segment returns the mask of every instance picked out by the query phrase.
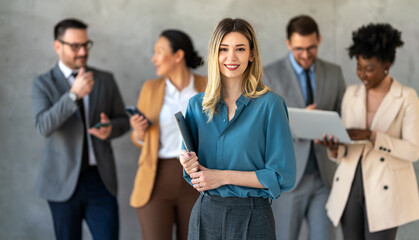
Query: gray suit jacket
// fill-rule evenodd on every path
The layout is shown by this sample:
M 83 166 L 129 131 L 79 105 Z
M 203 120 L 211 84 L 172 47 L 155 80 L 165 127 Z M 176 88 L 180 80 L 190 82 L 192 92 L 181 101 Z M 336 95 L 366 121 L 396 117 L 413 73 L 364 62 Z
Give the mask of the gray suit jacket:
M 315 61 L 316 67 L 316 91 L 314 95 L 314 101 L 317 105 L 317 109 L 330 110 L 340 112 L 342 98 L 346 88 L 344 79 L 340 67 L 334 64 L 318 59 Z M 271 64 L 264 69 L 264 74 L 263 83 L 272 89 L 271 90 L 284 97 L 288 107 L 305 108 L 305 102 L 301 88 L 296 74 L 287 55 L 287 56 Z M 331 187 L 333 177 L 336 165 L 329 160 L 327 156 L 326 149 L 322 146 L 314 144 L 315 151 L 317 159 L 317 163 L 322 179 L 327 186 Z M 294 148 L 296 156 L 297 168 L 297 172 L 295 188 L 299 183 L 304 173 L 309 155 L 310 145 L 310 141 L 301 139 L 294 139 Z
M 53 201 L 64 201 L 70 198 L 76 187 L 81 167 L 83 139 L 83 123 L 77 106 L 68 96 L 70 85 L 57 65 L 48 72 L 36 78 L 33 83 L 31 96 L 32 102 L 32 111 L 35 121 L 35 126 L 39 133 L 46 138 L 40 169 L 35 191 L 38 196 Z M 98 171 L 106 187 L 115 196 L 117 192 L 117 182 L 115 164 L 110 139 L 120 136 L 129 130 L 129 122 L 124 110 L 124 105 L 117 86 L 111 73 L 100 71 L 93 68 L 85 69 L 93 72 L 95 82 L 92 91 L 89 96 L 89 122 L 91 126 L 100 121 L 100 112 L 104 113 L 109 117 L 112 124 L 112 132 L 107 140 L 101 140 L 92 136 L 92 142 L 97 162 Z

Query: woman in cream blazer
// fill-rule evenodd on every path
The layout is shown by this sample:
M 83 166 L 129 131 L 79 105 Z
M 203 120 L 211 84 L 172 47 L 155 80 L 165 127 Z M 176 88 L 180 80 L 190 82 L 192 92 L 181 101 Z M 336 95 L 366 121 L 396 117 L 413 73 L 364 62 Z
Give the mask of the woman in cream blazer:
M 339 165 L 336 171 L 332 188 L 326 207 L 328 215 L 335 226 L 341 222 L 345 240 L 350 239 L 395 239 L 398 226 L 419 219 L 419 196 L 417 182 L 412 162 L 419 160 L 419 102 L 416 92 L 412 89 L 405 86 L 389 76 L 389 69 L 394 60 L 395 54 L 395 48 L 403 44 L 400 37 L 401 33 L 393 28 L 388 24 L 372 24 L 362 27 L 353 33 L 353 44 L 349 49 L 349 55 L 357 57 L 357 73 L 362 83 L 348 87 L 345 93 L 342 104 L 342 120 L 350 135 L 353 140 L 368 140 L 361 144 L 340 145 L 336 139 L 324 137 L 322 143 L 329 147 L 329 157 Z
M 143 86 L 138 100 L 137 107 L 153 124 L 149 126 L 145 118 L 138 115 L 131 116 L 130 121 L 133 131 L 131 135 L 132 142 L 142 150 L 138 163 L 138 168 L 130 201 L 131 206 L 136 207 L 141 227 L 142 239 L 147 240 L 172 240 L 173 225 L 176 225 L 176 234 L 178 240 L 186 240 L 187 236 L 190 213 L 194 203 L 200 194 L 183 179 L 182 167 L 179 162 L 178 155 L 181 148 L 181 137 L 176 124 L 174 114 L 179 111 L 185 112 L 189 98 L 205 89 L 207 78 L 192 73 L 190 68 L 195 68 L 202 64 L 202 58 L 197 55 L 193 48 L 192 42 L 186 34 L 177 30 L 166 30 L 161 35 L 155 45 L 152 61 L 156 67 L 156 74 L 164 78 L 146 81 Z

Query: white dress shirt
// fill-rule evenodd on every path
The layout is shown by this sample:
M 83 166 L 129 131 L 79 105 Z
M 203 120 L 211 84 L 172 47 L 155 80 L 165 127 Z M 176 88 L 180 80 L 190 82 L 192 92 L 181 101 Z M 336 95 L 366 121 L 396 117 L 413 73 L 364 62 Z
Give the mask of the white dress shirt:
M 60 69 L 67 80 L 71 88 L 72 84 L 73 85 L 75 78 L 71 75 L 73 72 L 73 70 L 65 65 L 60 61 L 58 63 Z M 92 143 L 92 142 L 90 134 L 86 131 L 88 143 L 89 161 L 89 165 L 97 165 Z M 86 125 L 86 130 L 90 129 L 89 122 L 89 95 L 86 95 L 83 99 L 84 108 L 85 112 L 85 117 L 84 121 Z
M 158 155 L 159 158 L 174 158 L 178 157 L 181 149 L 182 141 L 181 135 L 179 130 L 175 119 L 174 114 L 181 110 L 183 114 L 185 114 L 188 102 L 191 97 L 197 94 L 197 92 L 194 87 L 194 76 L 192 72 L 190 74 L 190 82 L 188 86 L 181 91 L 176 88 L 168 78 L 166 79 L 164 100 L 162 108 L 159 116 L 160 144 Z

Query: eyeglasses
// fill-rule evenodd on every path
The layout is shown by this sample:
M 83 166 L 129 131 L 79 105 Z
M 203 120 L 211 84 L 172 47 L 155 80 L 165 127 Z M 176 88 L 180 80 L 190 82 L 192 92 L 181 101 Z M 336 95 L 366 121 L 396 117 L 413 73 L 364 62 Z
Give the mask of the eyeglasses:
M 305 48 L 298 47 L 292 48 L 292 51 L 298 54 L 302 54 L 304 51 L 308 51 L 306 52 L 312 54 L 317 50 L 317 46 L 315 45 Z
M 83 47 L 87 49 L 88 50 L 90 50 L 91 49 L 93 45 L 93 41 L 92 40 L 88 40 L 87 42 L 81 44 L 77 43 L 69 43 L 62 40 L 58 40 L 60 43 L 68 45 L 74 52 L 78 52 L 81 47 Z

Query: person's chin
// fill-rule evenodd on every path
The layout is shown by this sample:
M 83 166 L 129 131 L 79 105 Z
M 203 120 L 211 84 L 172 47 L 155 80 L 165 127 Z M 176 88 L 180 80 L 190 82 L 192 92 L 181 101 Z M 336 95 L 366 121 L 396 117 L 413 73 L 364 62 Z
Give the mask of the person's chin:
M 75 64 L 78 68 L 85 67 L 86 67 L 87 63 L 87 61 L 85 60 L 79 60 L 78 61 L 77 60 Z
M 160 77 L 164 77 L 165 75 L 162 71 L 158 71 L 158 69 L 156 72 L 156 76 Z
M 302 68 L 307 69 L 308 69 L 312 66 L 313 62 L 312 60 L 303 60 L 305 61 L 300 61 L 299 63 Z

